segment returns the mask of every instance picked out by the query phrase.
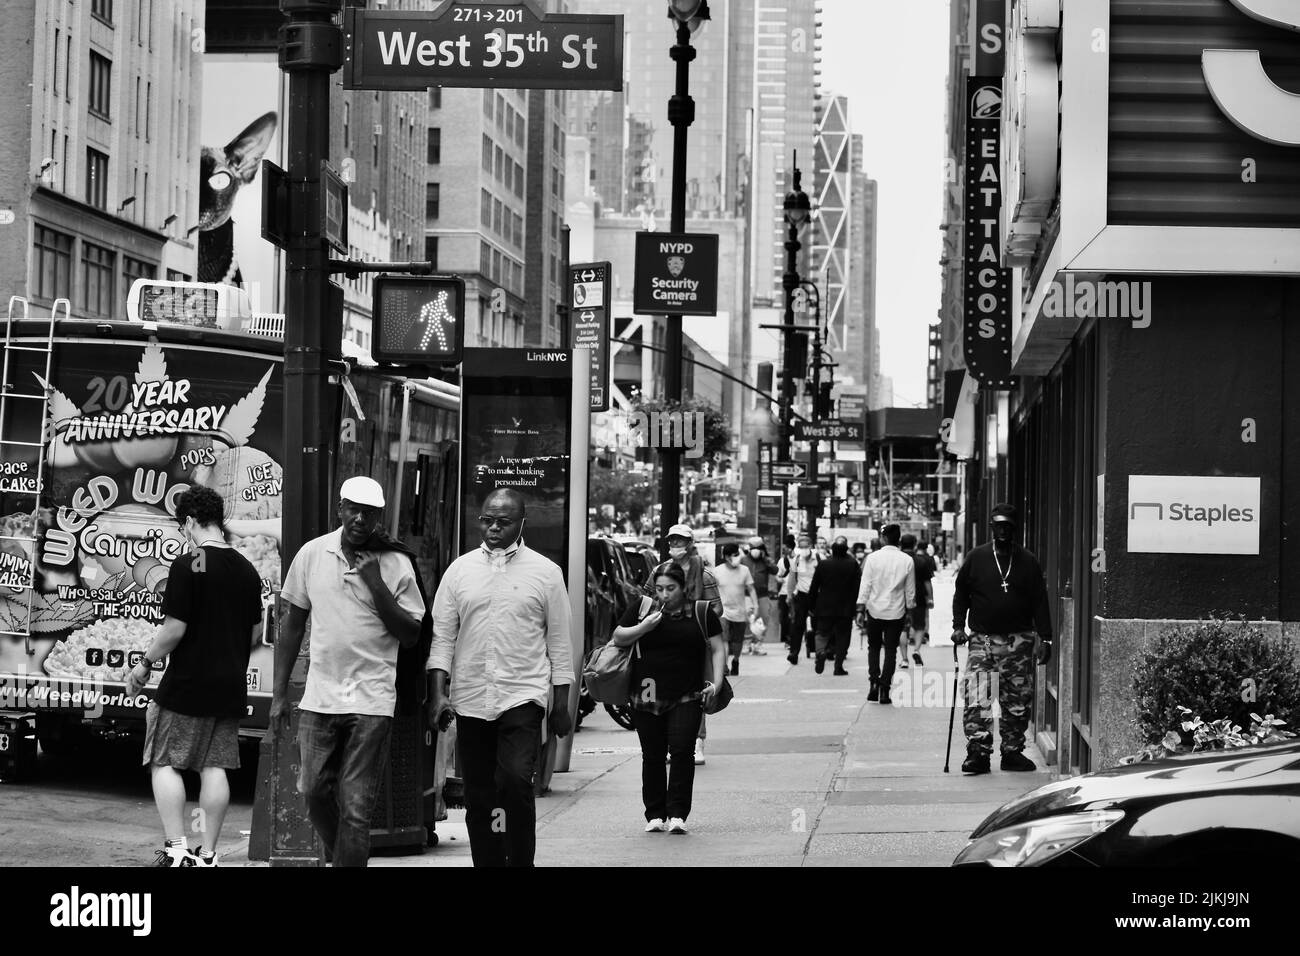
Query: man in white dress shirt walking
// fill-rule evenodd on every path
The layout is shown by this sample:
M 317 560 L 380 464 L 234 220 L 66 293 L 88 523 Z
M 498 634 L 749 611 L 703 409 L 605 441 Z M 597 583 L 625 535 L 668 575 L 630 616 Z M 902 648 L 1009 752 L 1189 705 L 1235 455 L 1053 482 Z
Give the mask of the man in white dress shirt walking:
M 501 488 L 487 496 L 480 518 L 482 545 L 453 562 L 441 579 L 433 605 L 433 641 L 427 666 L 432 675 L 430 722 L 443 730 L 454 715 L 458 725 L 457 748 L 464 777 L 467 823 L 474 866 L 532 867 L 535 849 L 535 810 L 533 778 L 549 701 L 549 732 L 563 738 L 573 729 L 567 701 L 574 671 L 570 640 L 571 619 L 567 593 L 560 569 L 552 560 L 526 546 L 521 536 L 525 520 L 525 499 L 516 490 Z
M 916 603 L 915 564 L 911 556 L 900 550 L 901 528 L 896 524 L 889 524 L 880 531 L 885 546 L 870 554 L 865 561 L 857 602 L 858 626 L 864 626 L 868 636 L 870 688 L 867 700 L 891 705 L 890 691 L 895 670 L 900 637 L 907 625 L 909 613 Z M 882 672 L 880 657 L 883 643 L 885 658 Z

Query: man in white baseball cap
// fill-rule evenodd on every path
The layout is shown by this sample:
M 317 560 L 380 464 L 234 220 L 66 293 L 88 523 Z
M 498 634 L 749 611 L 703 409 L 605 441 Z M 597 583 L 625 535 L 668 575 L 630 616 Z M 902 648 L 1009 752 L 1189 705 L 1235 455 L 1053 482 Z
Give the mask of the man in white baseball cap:
M 293 559 L 280 592 L 290 606 L 284 632 L 276 645 L 275 680 L 271 713 L 272 729 L 289 720 L 288 678 L 300 650 L 309 613 L 311 622 L 310 660 L 298 731 L 301 759 L 298 788 L 305 796 L 311 821 L 323 841 L 327 859 L 335 866 L 366 866 L 369 857 L 371 811 L 388 751 L 391 725 L 397 702 L 398 652 L 419 644 L 426 607 L 412 561 L 385 541 L 379 529 L 385 504 L 382 486 L 369 477 L 357 476 L 343 481 L 339 494 L 339 529 L 305 543 Z

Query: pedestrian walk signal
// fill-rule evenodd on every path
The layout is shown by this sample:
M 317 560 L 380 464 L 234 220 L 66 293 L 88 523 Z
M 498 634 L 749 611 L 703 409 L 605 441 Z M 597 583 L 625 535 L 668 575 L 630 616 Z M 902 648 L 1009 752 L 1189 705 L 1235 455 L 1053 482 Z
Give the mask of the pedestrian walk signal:
M 413 276 L 384 274 L 374 280 L 372 308 L 372 356 L 379 363 L 421 366 L 453 365 L 460 362 L 464 339 L 464 313 L 465 283 L 457 276 Z

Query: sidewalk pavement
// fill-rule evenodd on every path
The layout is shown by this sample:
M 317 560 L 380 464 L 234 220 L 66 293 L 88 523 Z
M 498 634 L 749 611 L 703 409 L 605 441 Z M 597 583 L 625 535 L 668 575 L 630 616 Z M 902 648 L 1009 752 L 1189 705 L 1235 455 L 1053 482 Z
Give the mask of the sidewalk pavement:
M 867 655 L 854 637 L 844 677 L 816 673 L 808 658 L 790 666 L 778 646 L 769 643 L 767 656 L 742 655 L 740 677 L 732 679 L 737 696 L 726 712 L 708 719 L 707 764 L 697 768 L 689 835 L 644 834 L 640 793 L 640 751 L 635 733 L 621 730 L 601 709 L 586 718 L 575 740 L 570 772 L 553 776 L 551 792 L 537 802 L 537 866 L 948 866 L 964 845 L 971 829 L 999 805 L 1054 778 L 1031 745 L 1025 752 L 1041 769 L 1032 773 L 1001 773 L 995 752 L 991 774 L 968 778 L 959 771 L 965 748 L 959 706 L 954 723 L 950 774 L 942 773 L 954 676 L 951 644 L 923 647 L 924 667 L 896 671 L 891 706 L 868 703 Z M 437 824 L 441 844 L 421 855 L 372 857 L 372 866 L 469 866 L 471 861 L 462 811 Z M 941 626 L 931 639 L 946 640 L 951 628 Z

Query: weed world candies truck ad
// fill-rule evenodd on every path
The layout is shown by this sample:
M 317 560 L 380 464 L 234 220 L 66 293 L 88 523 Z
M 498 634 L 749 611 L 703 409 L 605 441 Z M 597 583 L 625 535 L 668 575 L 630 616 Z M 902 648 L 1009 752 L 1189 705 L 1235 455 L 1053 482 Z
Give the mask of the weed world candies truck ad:
M 0 693 L 0 709 L 67 710 L 69 719 L 141 717 L 166 663 L 158 663 L 144 693 L 130 698 L 125 693 L 126 672 L 141 658 L 163 620 L 162 605 L 172 562 L 189 548 L 175 521 L 176 499 L 193 484 L 209 485 L 223 497 L 230 543 L 258 568 L 267 600 L 279 588 L 282 485 L 280 362 L 273 356 L 180 343 L 118 338 L 56 338 L 49 385 L 48 421 L 44 430 L 29 404 L 7 403 L 4 437 L 32 445 L 6 445 L 0 485 L 0 534 L 36 541 L 0 540 L 0 631 Z M 270 645 L 253 650 L 248 672 L 249 704 L 245 722 L 264 727 L 269 704 L 272 658 Z M 14 352 L 8 376 L 15 392 L 38 393 L 45 387 L 43 354 Z M 43 459 L 40 489 L 34 478 Z

